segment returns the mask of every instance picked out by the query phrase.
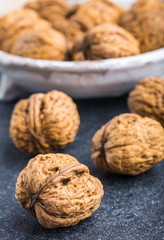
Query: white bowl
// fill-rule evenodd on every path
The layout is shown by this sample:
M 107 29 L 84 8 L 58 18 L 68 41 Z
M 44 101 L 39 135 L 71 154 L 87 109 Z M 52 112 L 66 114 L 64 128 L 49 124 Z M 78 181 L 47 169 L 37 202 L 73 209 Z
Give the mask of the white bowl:
M 3 86 L 6 81 L 10 81 L 10 88 L 11 86 L 11 82 L 23 88 L 34 92 L 39 91 L 43 91 L 43 92 L 55 89 L 63 91 L 71 96 L 75 98 L 87 98 L 111 96 L 117 96 L 125 93 L 132 89 L 137 82 L 144 77 L 153 76 L 164 76 L 164 48 L 146 53 L 134 56 L 119 58 L 96 61 L 72 62 L 62 62 L 56 61 L 38 60 L 11 55 L 0 50 L 0 67 L 2 71 L 2 78 L 4 81 Z M 0 3 L 0 9 L 2 9 L 3 13 L 17 8 L 15 6 L 18 2 L 18 7 L 28 1 L 26 0 L 6 0 Z M 132 4 L 133 0 L 114 0 L 124 6 L 128 7 Z M 1 97 L 5 94 L 3 93 L 5 87 L 1 87 Z M 77 3 L 78 1 L 70 1 Z

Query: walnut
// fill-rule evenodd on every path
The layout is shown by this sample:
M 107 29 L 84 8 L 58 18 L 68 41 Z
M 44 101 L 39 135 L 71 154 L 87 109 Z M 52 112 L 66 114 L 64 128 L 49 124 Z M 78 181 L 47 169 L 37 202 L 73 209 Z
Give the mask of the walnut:
M 97 27 L 96 27 L 88 32 L 85 36 L 83 43 L 83 49 L 86 59 L 91 60 L 95 60 L 111 58 L 125 57 L 128 56 L 138 54 L 140 53 L 138 41 L 127 31 L 124 29 L 116 25 L 110 24 L 103 24 Z
M 164 9 L 164 5 L 162 1 L 158 0 L 139 0 L 137 1 L 133 4 L 131 9 L 135 11 L 141 12 L 142 11 L 154 9 L 154 8 L 159 9 Z
M 111 2 L 107 0 L 91 0 L 81 5 L 79 5 L 75 8 L 74 13 L 75 14 L 72 13 L 68 20 L 67 25 L 67 27 L 65 24 L 65 29 L 64 33 L 69 43 L 70 48 L 71 50 L 77 37 L 78 38 L 82 38 L 87 31 L 93 29 L 94 27 L 103 23 L 117 23 L 120 17 L 125 11 L 124 9 L 114 3 Z
M 51 229 L 59 227 L 67 227 L 73 225 L 75 225 L 82 220 L 92 215 L 99 207 L 103 194 L 103 187 L 100 181 L 96 178 L 90 175 L 88 167 L 79 163 L 76 159 L 69 155 L 63 154 L 51 154 L 41 155 L 41 154 L 30 160 L 28 164 L 20 174 L 17 180 L 15 195 L 18 202 L 20 204 L 30 213 L 37 218 L 39 222 L 43 227 Z
M 15 35 L 26 28 L 31 28 L 29 27 L 34 26 L 34 24 L 39 18 L 38 14 L 31 10 L 27 9 L 21 9 L 23 10 L 19 10 L 13 11 L 5 15 L 0 18 L 0 47 L 2 47 L 2 44 L 7 40 Z
M 164 128 L 164 78 L 156 77 L 150 77 L 142 80 L 137 84 L 134 90 L 130 92 L 128 99 L 128 105 L 131 112 L 136 113 L 144 117 L 149 117 L 154 119 L 160 122 Z
M 38 59 L 53 60 L 58 60 L 63 61 L 61 60 L 66 60 L 67 56 L 67 49 L 68 51 L 66 39 L 63 34 L 54 29 L 48 28 L 49 29 L 33 30 L 25 31 L 18 36 L 12 46 L 10 52 L 12 54 L 30 58 Z
M 155 7 L 151 9 L 147 8 L 147 10 L 141 11 L 134 10 L 134 9 L 127 12 L 121 17 L 120 21 L 120 25 L 130 32 L 139 40 L 140 44 L 141 52 L 146 52 L 158 49 L 162 47 L 164 47 L 164 11 L 163 9 L 155 8 Z M 162 3 L 163 5 L 164 7 L 164 3 Z
M 2 50 L 6 52 L 11 53 L 11 50 L 17 39 L 20 35 L 25 34 L 29 31 L 34 30 L 44 30 L 46 31 L 51 28 L 50 24 L 46 21 L 41 19 L 37 19 L 35 22 L 35 24 L 31 22 L 32 23 L 29 23 L 22 19 L 22 21 L 20 21 L 16 24 L 14 29 L 11 31 L 7 31 L 6 34 L 6 40 L 2 43 L 1 48 Z M 15 33 L 14 31 L 15 28 Z
M 164 130 L 160 123 L 152 119 L 147 117 L 143 118 L 136 114 L 121 114 L 110 121 L 106 124 L 99 130 L 94 134 L 92 141 L 92 158 L 97 167 L 113 173 L 128 175 L 136 175 L 144 172 L 151 168 L 155 164 L 163 160 L 164 156 Z
M 62 0 L 38 0 L 35 2 L 31 2 L 27 3 L 24 7 L 26 8 L 30 8 L 38 12 L 39 15 L 45 19 L 49 21 L 56 30 L 63 31 L 63 27 L 65 26 L 66 22 L 66 18 L 69 13 L 70 15 L 71 8 L 67 2 L 68 1 Z
M 65 26 L 65 28 L 63 28 L 63 32 L 66 37 L 66 38 L 68 42 L 69 48 L 72 52 L 72 48 L 77 38 L 78 39 L 83 38 L 85 34 L 89 29 L 88 29 L 81 24 L 73 20 L 68 20 Z
M 122 7 L 108 0 L 91 0 L 87 2 L 78 7 L 77 11 L 76 12 L 72 17 L 71 19 L 77 21 L 88 29 L 90 29 L 94 28 L 94 27 L 104 23 L 117 23 L 120 17 L 125 11 Z
M 72 60 L 75 61 L 84 61 L 85 59 L 83 48 L 83 44 L 84 36 L 80 36 L 82 37 L 77 37 L 74 42 L 71 53 L 72 57 Z
M 40 93 L 31 95 L 28 99 L 20 100 L 16 105 L 12 114 L 10 125 L 10 135 L 17 148 L 24 152 L 28 154 L 47 153 L 56 151 L 61 148 L 63 148 L 69 143 L 73 142 L 79 127 L 80 121 L 78 112 L 75 103 L 73 103 L 72 99 L 65 94 L 61 92 L 55 90 L 44 94 Z

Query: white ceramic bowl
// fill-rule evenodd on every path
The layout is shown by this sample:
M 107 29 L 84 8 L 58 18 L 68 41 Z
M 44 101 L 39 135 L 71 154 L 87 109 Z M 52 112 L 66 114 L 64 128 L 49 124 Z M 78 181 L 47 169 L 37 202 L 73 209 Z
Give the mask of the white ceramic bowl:
M 2 78 L 5 82 L 7 78 L 13 83 L 31 91 L 46 91 L 54 89 L 60 90 L 65 92 L 71 96 L 77 98 L 90 98 L 94 97 L 117 96 L 128 92 L 142 78 L 150 76 L 164 76 L 164 48 L 147 53 L 142 54 L 135 56 L 95 61 L 73 62 L 64 62 L 54 61 L 38 60 L 10 55 L 0 50 L 0 67 L 2 71 Z M 0 3 L 0 9 L 3 10 L 3 13 L 17 8 L 16 5 L 20 6 L 28 0 L 6 0 Z M 132 4 L 133 0 L 114 0 L 124 6 L 128 7 Z M 70 0 L 70 2 L 84 2 L 80 1 Z

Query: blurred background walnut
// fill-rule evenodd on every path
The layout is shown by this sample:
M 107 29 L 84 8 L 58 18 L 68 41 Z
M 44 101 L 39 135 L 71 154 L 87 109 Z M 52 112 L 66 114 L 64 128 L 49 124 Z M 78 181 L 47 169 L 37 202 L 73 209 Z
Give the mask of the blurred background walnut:
M 30 58 L 38 59 L 53 60 L 58 60 L 63 61 L 61 60 L 66 60 L 67 56 L 67 49 L 68 51 L 66 39 L 62 33 L 56 30 L 52 29 L 48 29 L 36 30 L 32 30 L 26 31 L 20 34 L 19 35 L 15 40 L 11 48 L 10 53 L 12 54 Z
M 94 134 L 92 141 L 92 158 L 96 166 L 109 172 L 114 173 L 129 175 L 136 175 L 144 172 L 148 170 L 155 164 L 163 160 L 164 156 L 164 130 L 160 123 L 152 119 L 147 117 L 143 118 L 136 114 L 121 114 L 110 121 L 106 124 L 99 130 Z
M 52 91 L 45 94 L 40 93 L 31 95 L 29 99 L 21 100 L 17 103 L 12 114 L 10 125 L 10 135 L 13 141 L 17 148 L 26 153 L 29 154 L 45 153 L 57 151 L 58 149 L 63 148 L 69 143 L 73 142 L 78 130 L 80 122 L 79 115 L 75 104 L 70 97 L 63 93 L 58 91 Z
M 45 19 L 49 21 L 55 29 L 60 30 L 62 30 L 61 27 L 66 24 L 66 17 L 70 12 L 72 8 L 71 7 L 66 0 L 38 0 L 34 2 L 33 1 L 28 3 L 23 7 L 28 8 L 35 10 L 36 11 L 37 11 L 40 16 Z
M 71 48 L 74 43 L 76 39 L 76 37 L 82 37 L 87 31 L 92 29 L 95 27 L 104 23 L 116 23 L 119 21 L 120 17 L 125 11 L 122 7 L 114 3 L 107 0 L 91 0 L 79 6 L 78 6 L 74 14 L 70 17 L 69 24 L 67 28 L 65 33 L 67 38 L 70 43 Z
M 142 12 L 140 11 L 150 10 L 155 8 L 156 9 L 163 9 L 164 11 L 164 3 L 160 0 L 140 0 L 136 1 L 132 6 L 131 9 L 135 11 Z
M 20 9 L 22 10 L 17 10 L 9 13 L 2 17 L 1 16 L 0 23 L 0 48 L 5 51 L 9 52 L 13 42 L 14 42 L 14 40 L 21 32 L 30 30 L 31 29 L 45 29 L 50 27 L 50 24 L 46 21 L 40 18 L 38 14 L 35 12 L 31 10 L 27 9 Z
M 79 6 L 76 12 L 71 18 L 71 19 L 76 21 L 80 23 L 86 27 L 87 29 L 91 29 L 94 28 L 94 27 L 104 23 L 116 23 L 119 21 L 120 17 L 125 11 L 122 7 L 118 5 L 113 2 L 106 0 L 91 0 Z
M 164 47 L 164 4 L 160 1 L 152 1 L 148 2 L 150 1 L 145 1 L 145 4 L 143 1 L 139 1 L 131 7 L 133 8 L 127 12 L 123 15 L 122 16 L 120 20 L 120 25 L 126 29 L 130 32 L 139 40 L 140 44 L 141 52 L 146 52 L 158 49 L 162 47 Z
M 83 49 L 85 58 L 89 60 L 97 60 L 102 59 L 113 58 L 124 57 L 138 54 L 140 53 L 138 41 L 127 31 L 124 29 L 116 25 L 110 24 L 103 24 L 91 30 L 85 35 L 83 43 Z
M 45 155 L 39 155 L 29 161 L 28 165 L 23 170 L 20 174 L 17 180 L 15 195 L 18 202 L 20 204 L 30 212 L 33 216 L 37 218 L 39 222 L 43 227 L 52 229 L 59 227 L 66 227 L 77 224 L 77 223 L 93 214 L 98 208 L 104 193 L 102 184 L 98 179 L 90 175 L 88 167 L 80 163 L 74 158 L 69 155 L 63 154 L 47 154 Z
M 156 77 L 149 77 L 151 78 L 146 78 L 140 81 L 136 86 L 134 90 L 130 92 L 128 99 L 128 105 L 131 112 L 136 113 L 144 117 L 149 117 L 154 119 L 158 121 L 164 126 L 164 78 Z

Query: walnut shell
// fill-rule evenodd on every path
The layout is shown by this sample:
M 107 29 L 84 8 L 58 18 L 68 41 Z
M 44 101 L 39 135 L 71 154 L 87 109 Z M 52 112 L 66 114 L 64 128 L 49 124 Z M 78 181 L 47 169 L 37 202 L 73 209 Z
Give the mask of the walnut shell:
M 71 9 L 71 8 L 67 2 L 68 1 L 62 0 L 37 0 L 38 1 L 34 2 L 33 1 L 28 3 L 23 7 L 28 8 L 30 8 L 38 12 L 39 15 L 43 18 L 50 22 L 55 29 L 63 32 L 63 29 L 65 29 L 65 26 L 67 22 L 66 18 L 69 13 L 70 13 Z
M 29 28 L 34 25 L 37 20 L 38 22 L 39 16 L 36 12 L 29 9 L 23 9 L 19 10 L 13 11 L 5 15 L 0 18 L 0 48 L 2 45 L 7 39 L 12 38 L 13 38 L 13 36 L 26 28 Z
M 53 60 L 57 60 L 61 61 L 66 60 L 67 56 L 67 49 L 68 51 L 66 39 L 63 34 L 54 29 L 48 28 L 49 29 L 32 30 L 26 31 L 19 34 L 12 46 L 10 52 L 12 54 L 30 58 L 38 59 Z
M 137 1 L 132 5 L 131 9 L 135 11 L 141 12 L 142 11 L 154 9 L 154 8 L 159 9 L 164 9 L 164 3 L 162 1 L 158 0 L 139 0 Z
M 38 18 L 35 22 L 35 25 L 33 22 L 29 23 L 28 24 L 28 20 L 26 25 L 26 21 L 20 21 L 16 24 L 14 29 L 11 31 L 7 31 L 6 36 L 6 40 L 2 43 L 1 48 L 2 50 L 6 52 L 11 53 L 11 50 L 13 46 L 19 37 L 20 35 L 25 34 L 29 31 L 34 30 L 44 30 L 46 31 L 51 28 L 51 25 L 46 21 L 42 19 Z M 14 31 L 15 28 L 15 33 Z
M 56 151 L 61 148 L 63 148 L 69 143 L 73 142 L 79 127 L 80 121 L 78 112 L 75 104 L 70 97 L 63 93 L 55 90 L 44 94 L 40 93 L 31 95 L 28 99 L 20 100 L 16 105 L 13 111 L 10 124 L 10 135 L 17 148 L 24 152 L 28 154 L 47 153 Z
M 149 117 L 154 119 L 158 121 L 164 126 L 164 78 L 156 77 L 149 77 L 151 78 L 146 78 L 140 81 L 136 86 L 134 90 L 130 92 L 128 99 L 128 105 L 131 112 L 136 113 L 144 117 Z
M 106 124 L 99 130 L 94 134 L 92 141 L 92 158 L 96 166 L 109 172 L 114 173 L 128 175 L 136 175 L 144 172 L 148 170 L 155 164 L 163 160 L 164 156 L 164 130 L 160 123 L 152 119 L 147 117 L 143 118 L 136 114 L 121 114 L 110 121 Z
M 79 6 L 76 12 L 72 17 L 71 19 L 77 21 L 88 29 L 90 29 L 94 28 L 94 27 L 104 23 L 117 23 L 120 17 L 125 11 L 122 7 L 108 0 L 91 0 Z
M 40 221 L 39 222 L 43 227 L 51 229 L 59 227 L 66 227 L 77 224 L 77 223 L 93 214 L 99 207 L 103 194 L 103 187 L 100 181 L 96 178 L 90 175 L 88 167 L 79 163 L 76 159 L 69 155 L 63 154 L 51 154 L 41 155 L 41 154 L 30 160 L 28 164 L 20 174 L 17 180 L 15 195 L 18 202 L 20 204 L 29 212 Z
M 141 52 L 146 52 L 158 49 L 162 47 L 164 47 L 164 9 L 155 8 L 153 9 L 148 9 L 144 11 L 139 12 L 139 11 L 132 10 L 127 12 L 121 17 L 120 21 L 120 25 L 133 34 L 135 38 L 139 40 L 140 44 Z M 164 2 L 163 5 L 164 7 Z
M 116 25 L 110 24 L 103 24 L 97 27 L 96 27 L 88 32 L 85 36 L 83 44 L 83 49 L 86 59 L 91 60 L 97 60 L 102 59 L 113 58 L 124 57 L 138 54 L 140 53 L 138 41 L 127 31 L 124 29 Z
M 74 42 L 71 53 L 72 59 L 74 61 L 84 61 L 85 59 L 83 48 L 83 46 L 84 36 L 80 36 L 82 37 L 77 37 Z

